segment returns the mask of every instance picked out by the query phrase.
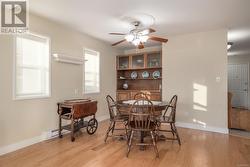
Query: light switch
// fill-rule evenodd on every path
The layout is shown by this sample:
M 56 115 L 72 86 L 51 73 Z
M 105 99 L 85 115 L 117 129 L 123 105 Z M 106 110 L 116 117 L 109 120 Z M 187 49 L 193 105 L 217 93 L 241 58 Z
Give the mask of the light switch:
M 77 89 L 75 89 L 74 93 L 75 91 L 75 95 L 78 95 L 79 90 Z
M 218 82 L 218 84 L 221 80 L 221 78 L 220 77 L 216 77 L 216 82 Z

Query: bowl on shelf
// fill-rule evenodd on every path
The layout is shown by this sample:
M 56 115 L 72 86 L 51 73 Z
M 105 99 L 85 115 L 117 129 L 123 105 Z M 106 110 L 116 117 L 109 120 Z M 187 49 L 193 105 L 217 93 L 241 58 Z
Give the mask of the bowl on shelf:
M 128 88 L 128 83 L 126 81 L 123 85 L 123 89 L 127 90 Z
M 121 76 L 120 75 L 119 79 L 127 79 L 125 77 Z

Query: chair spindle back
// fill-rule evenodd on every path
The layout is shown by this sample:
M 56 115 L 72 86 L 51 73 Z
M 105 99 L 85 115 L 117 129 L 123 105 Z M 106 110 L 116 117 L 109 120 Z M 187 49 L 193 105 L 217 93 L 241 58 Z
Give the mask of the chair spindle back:
M 114 99 L 109 95 L 108 96 L 107 94 L 106 99 L 108 106 L 110 117 L 110 119 L 114 119 L 114 117 L 118 114 L 117 105 Z
M 152 124 L 154 121 L 153 112 L 154 114 L 154 107 L 151 101 L 146 99 L 142 99 L 144 100 L 139 100 L 135 101 L 133 105 L 131 106 L 130 111 L 129 122 L 131 126 L 132 129 L 137 130 L 149 130 L 152 128 Z
M 174 95 L 171 99 L 169 104 L 166 108 L 164 112 L 164 115 L 162 116 L 166 116 L 167 113 L 169 116 L 169 120 L 173 122 L 175 122 L 176 111 L 177 99 L 178 99 L 177 95 Z

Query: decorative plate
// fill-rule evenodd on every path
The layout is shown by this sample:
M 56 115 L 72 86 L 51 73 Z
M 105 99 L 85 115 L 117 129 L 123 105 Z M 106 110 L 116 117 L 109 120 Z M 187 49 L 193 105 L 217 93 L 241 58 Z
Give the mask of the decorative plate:
M 152 75 L 154 79 L 156 79 L 160 78 L 160 74 L 161 76 L 160 71 L 154 71 Z
M 149 73 L 146 71 L 145 70 L 142 74 L 142 78 L 148 78 L 149 77 Z
M 131 78 L 134 79 L 138 78 L 137 77 L 137 72 L 135 71 L 134 70 L 131 74 Z

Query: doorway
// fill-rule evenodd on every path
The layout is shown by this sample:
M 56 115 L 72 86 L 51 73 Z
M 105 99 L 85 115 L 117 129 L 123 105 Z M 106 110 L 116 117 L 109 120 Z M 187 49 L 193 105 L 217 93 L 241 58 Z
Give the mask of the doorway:
M 233 108 L 249 109 L 249 91 L 248 93 L 249 87 L 249 64 L 229 64 L 228 67 L 228 91 L 232 93 L 233 94 L 231 103 Z
M 250 120 L 249 99 L 249 64 L 247 63 L 236 63 L 234 64 L 228 64 L 228 117 L 228 125 L 230 130 L 230 134 L 235 134 L 236 131 L 232 131 L 232 129 L 240 130 L 244 130 L 242 131 L 238 131 L 239 133 L 236 134 L 243 134 L 241 133 L 244 131 L 250 131 Z

